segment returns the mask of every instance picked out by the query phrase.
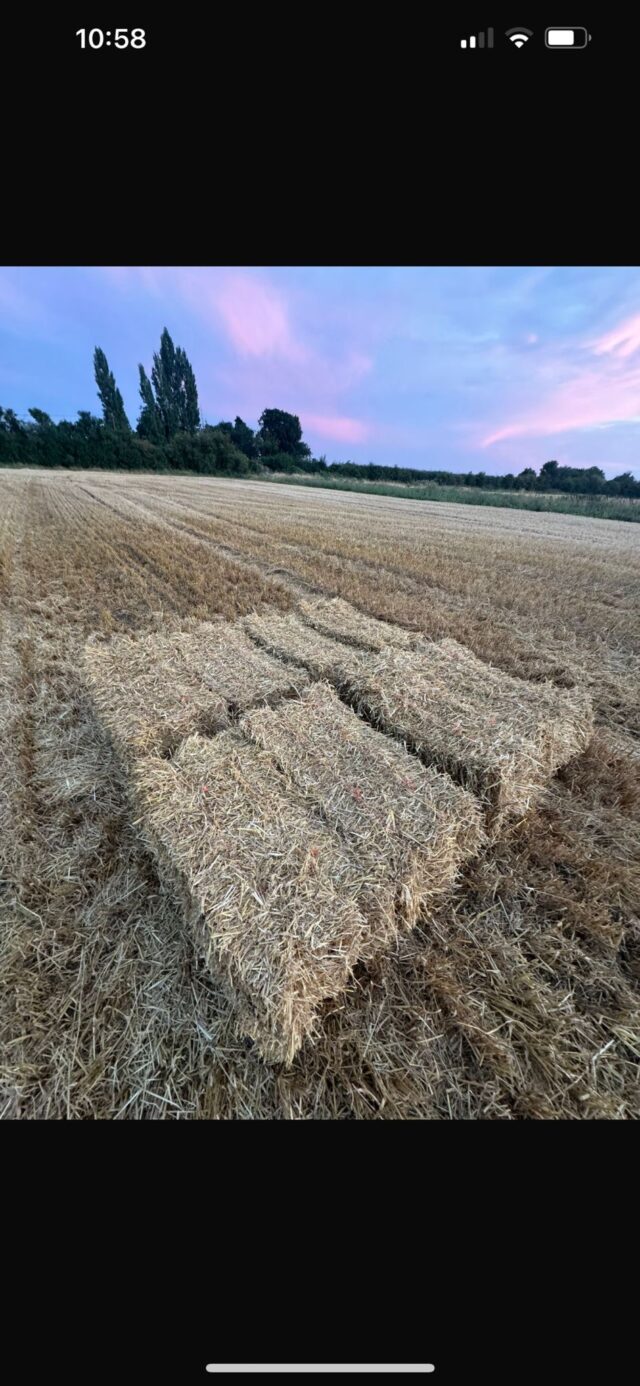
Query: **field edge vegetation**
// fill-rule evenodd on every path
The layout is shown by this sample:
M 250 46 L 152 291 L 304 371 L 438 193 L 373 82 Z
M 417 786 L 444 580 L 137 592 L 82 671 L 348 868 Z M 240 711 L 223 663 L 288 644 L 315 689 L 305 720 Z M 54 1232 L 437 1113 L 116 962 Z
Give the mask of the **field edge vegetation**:
M 267 474 L 261 480 L 278 484 L 288 484 L 382 496 L 407 500 L 445 502 L 475 506 L 479 505 L 630 522 L 640 523 L 640 505 L 632 499 L 611 500 L 606 497 L 552 494 L 512 493 L 499 490 L 474 491 L 464 486 L 443 485 L 436 482 L 414 485 L 359 481 L 355 479 L 300 476 L 286 473 L 281 475 Z

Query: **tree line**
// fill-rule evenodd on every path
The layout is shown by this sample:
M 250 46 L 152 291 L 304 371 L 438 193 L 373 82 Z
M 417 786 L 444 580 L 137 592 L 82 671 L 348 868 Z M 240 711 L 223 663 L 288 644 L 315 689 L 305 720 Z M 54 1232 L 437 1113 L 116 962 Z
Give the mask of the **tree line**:
M 548 492 L 640 498 L 640 481 L 636 480 L 631 472 L 626 472 L 608 480 L 600 467 L 580 468 L 559 465 L 555 460 L 546 462 L 538 473 L 531 467 L 525 468 L 518 474 L 492 475 L 481 472 L 460 473 L 441 470 L 424 470 L 374 464 L 359 464 L 351 462 L 326 464 L 322 459 L 308 466 L 303 465 L 302 470 L 324 470 L 327 474 L 398 484 L 419 484 L 431 481 L 444 485 L 466 486 L 489 490 L 521 491 L 542 493 Z
M 54 422 L 48 414 L 35 407 L 29 409 L 29 420 L 21 420 L 12 409 L 0 407 L 0 465 L 194 472 L 200 474 L 239 476 L 269 472 L 299 472 L 412 485 L 431 481 L 442 484 L 506 490 L 640 497 L 640 484 L 629 471 L 609 481 L 600 467 L 574 468 L 547 461 L 538 473 L 530 466 L 516 475 L 491 476 L 483 472 L 459 473 L 374 464 L 328 463 L 325 457 L 313 458 L 309 447 L 304 441 L 299 417 L 281 409 L 264 409 L 255 431 L 239 417 L 213 425 L 202 422 L 194 371 L 184 349 L 176 345 L 165 327 L 149 376 L 139 364 L 140 413 L 134 430 L 128 420 L 122 396 L 103 350 L 97 346 L 94 353 L 94 374 L 103 417 L 81 410 L 76 421 Z

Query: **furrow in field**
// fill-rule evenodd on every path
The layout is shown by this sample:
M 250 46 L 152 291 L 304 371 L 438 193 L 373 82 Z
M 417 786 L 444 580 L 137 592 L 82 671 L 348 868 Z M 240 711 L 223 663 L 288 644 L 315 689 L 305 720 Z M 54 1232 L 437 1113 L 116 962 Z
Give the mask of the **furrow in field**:
M 292 572 L 276 569 L 271 565 L 213 538 L 206 532 L 175 518 L 171 513 L 155 507 L 140 495 L 119 503 L 107 501 L 101 498 L 101 502 L 119 516 L 140 520 L 141 515 L 156 527 L 185 534 L 194 544 L 203 546 L 219 555 L 231 565 L 249 574 L 270 580 L 274 592 L 285 590 L 301 595 L 320 593 L 322 589 L 296 578 Z

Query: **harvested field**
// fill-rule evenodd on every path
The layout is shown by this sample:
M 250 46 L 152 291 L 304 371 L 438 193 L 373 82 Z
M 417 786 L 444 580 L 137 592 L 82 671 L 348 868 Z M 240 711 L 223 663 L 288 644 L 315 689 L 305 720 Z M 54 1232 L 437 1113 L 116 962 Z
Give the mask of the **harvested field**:
M 232 716 L 258 703 L 294 694 L 309 682 L 304 670 L 283 666 L 255 646 L 241 630 L 232 625 L 216 626 L 206 623 L 195 623 L 187 630 L 166 637 L 156 634 L 136 639 L 121 635 L 109 641 L 90 639 L 85 647 L 85 666 L 97 707 L 123 758 L 128 762 L 145 753 L 168 754 L 192 732 L 213 733 L 229 726 Z
M 640 711 L 640 546 L 635 527 L 603 521 L 200 478 L 16 471 L 0 473 L 0 616 L 2 748 L 0 771 L 0 1113 L 6 1118 L 120 1119 L 636 1119 L 640 1113 Z M 82 661 L 87 636 L 129 632 L 166 637 L 203 621 L 216 625 L 336 595 L 371 619 L 398 624 L 414 639 L 454 640 L 503 673 L 572 691 L 587 687 L 594 706 L 594 739 L 554 776 L 529 812 L 463 865 L 455 893 L 434 904 L 375 961 L 356 965 L 348 986 L 318 1008 L 315 1030 L 288 1067 L 267 1062 L 239 1036 L 237 1008 L 196 952 L 181 911 L 135 821 L 122 765 L 89 694 Z
M 357 859 L 361 872 L 363 908 L 368 916 L 386 921 L 387 938 L 392 938 L 396 915 L 412 928 L 421 910 L 437 901 L 452 886 L 463 860 L 476 854 L 485 841 L 477 802 L 446 777 L 424 767 L 401 747 L 363 723 L 325 683 L 313 685 L 300 699 L 244 715 L 239 728 L 271 754 L 286 777 L 344 840 Z
M 487 806 L 495 832 L 506 816 L 522 816 L 531 808 L 556 770 L 587 748 L 594 729 L 590 696 L 582 689 L 564 690 L 547 683 L 533 684 L 514 678 L 481 661 L 451 639 L 423 646 L 419 652 L 382 651 L 347 680 L 345 690 L 357 708 L 383 730 L 402 739 L 429 763 L 437 765 L 480 796 Z

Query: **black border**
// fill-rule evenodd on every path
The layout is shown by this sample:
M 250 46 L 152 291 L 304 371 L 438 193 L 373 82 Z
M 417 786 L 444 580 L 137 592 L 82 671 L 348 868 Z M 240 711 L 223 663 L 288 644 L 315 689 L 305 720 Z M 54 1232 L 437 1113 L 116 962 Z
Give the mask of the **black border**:
M 147 1125 L 53 1127 L 43 1132 L 28 1123 L 6 1127 L 3 1144 L 20 1153 L 21 1179 L 11 1178 L 5 1228 L 5 1373 L 16 1384 L 38 1377 L 76 1382 L 207 1383 L 207 1361 L 335 1361 L 433 1361 L 433 1383 L 541 1381 L 624 1380 L 626 1355 L 635 1355 L 635 1297 L 629 1269 L 637 1236 L 630 1125 L 574 1124 L 410 1123 L 397 1126 L 278 1124 L 163 1125 L 157 1134 Z
M 106 8 L 72 21 L 51 11 L 35 19 L 18 6 L 2 21 L 3 88 L 0 99 L 7 154 L 3 179 L 10 215 L 3 217 L 1 259 L 4 264 L 634 264 L 638 257 L 636 218 L 631 211 L 635 191 L 637 54 L 640 49 L 640 17 L 579 16 L 594 34 L 586 51 L 562 56 L 544 49 L 540 24 L 534 41 L 517 53 L 507 42 L 484 54 L 460 53 L 459 33 L 492 21 L 500 37 L 515 14 L 459 13 L 396 16 L 294 15 L 164 11 L 127 21 L 155 35 L 143 53 L 79 52 L 75 28 L 126 21 Z

